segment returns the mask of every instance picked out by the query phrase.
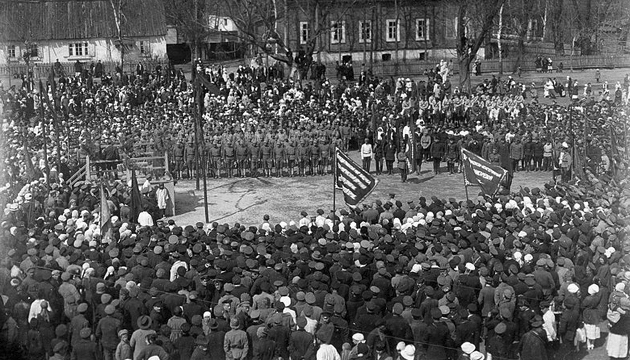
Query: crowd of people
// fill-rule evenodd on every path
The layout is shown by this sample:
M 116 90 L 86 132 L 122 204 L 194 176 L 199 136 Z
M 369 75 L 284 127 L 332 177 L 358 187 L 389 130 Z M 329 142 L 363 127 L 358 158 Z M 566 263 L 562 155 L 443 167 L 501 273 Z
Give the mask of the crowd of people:
M 8 255 L 0 260 L 0 355 L 31 360 L 54 360 L 347 359 L 563 359 L 603 345 L 611 358 L 627 358 L 630 323 L 630 242 L 628 238 L 630 194 L 625 137 L 628 106 L 627 79 L 622 98 L 582 96 L 567 105 L 542 104 L 514 79 L 483 81 L 471 95 L 450 85 L 448 64 L 443 62 L 421 79 L 379 79 L 362 70 L 358 82 L 276 80 L 262 85 L 247 66 L 229 74 L 220 68 L 199 66 L 197 73 L 217 87 L 204 94 L 202 154 L 195 154 L 195 86 L 171 70 L 104 75 L 108 81 L 99 81 L 87 70 L 73 77 L 50 78 L 41 97 L 37 88 L 0 90 L 4 113 L 2 138 L 4 211 L 1 248 Z M 152 214 L 159 188 L 143 184 L 140 214 L 130 207 L 135 190 L 111 176 L 100 183 L 68 181 L 84 156 L 120 162 L 145 153 L 169 154 L 173 179 L 192 177 L 197 168 L 215 176 L 312 175 L 329 173 L 334 148 L 358 149 L 368 172 L 374 160 L 377 174 L 393 173 L 393 162 L 415 165 L 419 175 L 423 161 L 431 160 L 438 175 L 445 160 L 448 174 L 459 171 L 459 149 L 465 148 L 515 173 L 519 171 L 552 171 L 551 181 L 542 188 L 503 189 L 499 194 L 482 194 L 470 200 L 395 196 L 335 212 L 304 210 L 294 219 L 263 218 L 261 224 L 179 224 Z

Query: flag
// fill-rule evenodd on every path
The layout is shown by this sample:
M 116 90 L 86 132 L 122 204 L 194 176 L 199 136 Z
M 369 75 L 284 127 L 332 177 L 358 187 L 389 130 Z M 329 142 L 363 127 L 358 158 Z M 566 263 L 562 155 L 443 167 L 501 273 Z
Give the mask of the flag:
M 111 218 L 111 214 L 104 188 L 103 184 L 101 182 L 100 189 L 100 230 L 102 242 L 107 243 L 111 240 L 111 224 L 110 220 Z
M 344 194 L 344 201 L 349 207 L 353 208 L 363 201 L 373 190 L 379 181 L 376 179 L 340 150 L 336 148 L 336 183 L 342 190 Z
M 500 166 L 491 163 L 479 156 L 465 149 L 462 149 L 462 162 L 464 166 L 464 181 L 466 186 L 479 186 L 485 194 L 494 195 L 499 189 L 500 184 L 507 174 L 508 172 Z
M 130 201 L 130 222 L 137 222 L 138 214 L 143 211 L 142 206 L 142 198 L 140 192 L 135 170 L 134 168 L 132 171 L 131 200 Z
M 22 150 L 25 162 L 26 167 L 25 172 L 27 179 L 30 181 L 36 180 L 39 176 L 37 176 L 37 173 L 33 164 L 30 152 L 28 149 L 27 140 L 26 136 L 25 138 L 24 136 Z

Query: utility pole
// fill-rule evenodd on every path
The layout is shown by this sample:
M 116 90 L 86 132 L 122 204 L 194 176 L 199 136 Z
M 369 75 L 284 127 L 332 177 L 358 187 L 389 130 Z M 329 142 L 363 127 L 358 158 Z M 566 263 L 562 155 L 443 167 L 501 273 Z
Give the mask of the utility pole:
M 395 7 L 396 21 L 396 26 L 394 30 L 395 46 L 395 73 L 396 77 L 398 75 L 399 59 L 399 25 L 400 27 L 399 20 L 399 9 L 398 0 L 394 0 Z

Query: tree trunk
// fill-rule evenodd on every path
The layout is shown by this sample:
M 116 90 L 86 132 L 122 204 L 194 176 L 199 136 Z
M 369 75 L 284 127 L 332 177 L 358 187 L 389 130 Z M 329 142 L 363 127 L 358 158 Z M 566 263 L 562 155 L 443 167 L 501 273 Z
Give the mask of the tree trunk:
M 395 73 L 396 77 L 398 75 L 399 59 L 399 42 L 398 35 L 399 17 L 398 0 L 394 0 L 395 6 L 396 21 L 395 36 L 396 41 L 395 42 Z
M 548 14 L 549 0 L 545 0 L 545 7 L 543 19 L 542 30 L 542 39 L 544 42 L 547 38 L 547 30 Z
M 502 45 L 502 41 L 501 39 L 503 23 L 503 12 L 504 6 L 502 5 L 499 12 L 499 22 L 498 26 L 497 43 L 498 47 L 499 65 L 499 74 L 502 75 L 503 73 L 503 66 Z
M 124 65 L 125 49 L 125 45 L 123 42 L 121 37 L 119 37 L 120 47 L 121 57 L 120 55 L 121 70 L 124 74 Z
M 459 56 L 458 62 L 459 64 L 460 88 L 460 89 L 465 90 L 470 94 L 471 92 L 470 69 L 470 65 L 472 61 L 472 57 L 466 55 L 464 56 Z
M 552 28 L 553 30 L 554 46 L 557 55 L 564 55 L 564 44 L 563 40 L 564 36 L 562 22 L 563 5 L 563 0 L 556 0 L 553 16 L 552 22 L 553 22 Z

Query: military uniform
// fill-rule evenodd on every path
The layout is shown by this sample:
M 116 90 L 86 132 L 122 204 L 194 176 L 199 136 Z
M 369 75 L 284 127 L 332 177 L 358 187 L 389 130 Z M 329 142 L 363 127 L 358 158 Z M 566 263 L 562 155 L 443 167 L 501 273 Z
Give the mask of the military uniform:
M 310 146 L 310 173 L 311 175 L 315 175 L 318 171 L 320 158 L 319 157 L 320 149 L 318 145 L 316 144 L 315 140 L 312 140 Z
M 219 178 L 221 170 L 221 162 L 222 150 L 219 145 L 217 141 L 214 141 L 211 148 L 209 150 L 209 159 L 210 167 L 215 178 Z
M 324 175 L 328 173 L 328 167 L 330 163 L 331 150 L 331 146 L 330 145 L 326 139 L 325 138 L 319 146 L 320 164 L 320 171 L 319 171 L 321 175 Z
M 248 153 L 249 162 L 250 170 L 250 176 L 257 176 L 260 165 L 260 145 L 256 138 L 252 138 L 249 146 Z
M 285 154 L 285 150 L 281 141 L 278 141 L 276 145 L 273 150 L 273 157 L 275 165 L 276 174 L 276 178 L 282 176 L 282 173 L 284 165 Z
M 245 163 L 247 159 L 248 155 L 248 148 L 244 145 L 243 140 L 239 141 L 236 147 L 236 156 L 238 167 L 238 176 L 243 177 L 245 177 Z
M 273 158 L 272 160 L 273 153 L 273 149 L 270 144 L 268 140 L 262 145 L 261 150 L 261 158 L 263 170 L 266 177 L 270 177 L 271 168 L 273 165 Z
M 285 149 L 285 153 L 290 177 L 293 177 L 294 173 L 294 170 L 297 157 L 297 149 L 294 143 L 290 142 L 287 142 L 287 145 Z
M 231 142 L 227 142 L 223 148 L 223 155 L 222 153 L 223 160 L 223 164 L 226 170 L 227 175 L 230 179 L 233 175 L 233 167 L 234 169 L 236 151 Z

